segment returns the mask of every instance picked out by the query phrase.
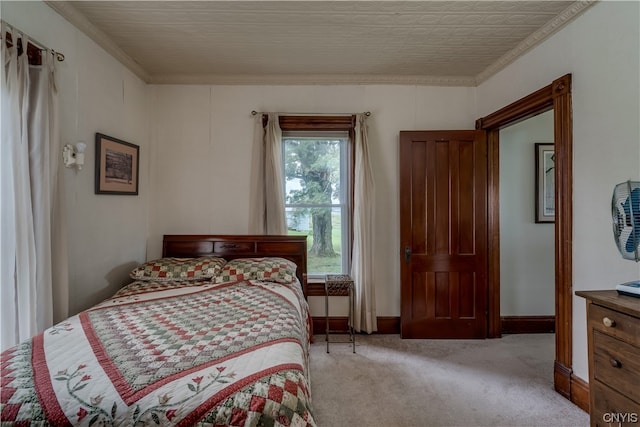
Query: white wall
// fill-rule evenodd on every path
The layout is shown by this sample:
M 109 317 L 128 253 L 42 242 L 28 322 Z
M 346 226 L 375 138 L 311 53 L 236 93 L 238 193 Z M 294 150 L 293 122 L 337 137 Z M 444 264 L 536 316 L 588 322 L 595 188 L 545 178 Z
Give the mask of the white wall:
M 148 173 L 149 153 L 147 87 L 144 83 L 43 2 L 13 2 L 1 1 L 2 19 L 41 42 L 65 55 L 65 62 L 57 62 L 57 78 L 59 94 L 61 144 L 83 141 L 87 143 L 86 163 L 83 171 L 65 170 L 66 200 L 70 265 L 70 292 L 69 311 L 73 314 L 94 304 L 113 294 L 127 279 L 131 266 L 144 261 L 147 231 Z M 140 171 L 139 196 L 94 195 L 94 136 L 96 131 L 140 145 Z
M 500 183 L 500 293 L 501 316 L 555 315 L 554 252 L 554 223 L 535 223 L 535 166 L 534 147 L 536 142 L 553 143 L 554 134 L 553 110 L 500 130 Z
M 249 196 L 254 120 L 250 111 L 330 113 L 371 111 L 369 132 L 376 190 L 375 200 L 376 234 L 375 252 L 376 264 L 375 271 L 377 310 L 379 316 L 400 316 L 399 199 L 398 131 L 403 130 L 426 129 L 473 129 L 475 117 L 475 88 L 455 88 L 355 85 L 351 86 L 152 86 L 152 148 L 151 174 L 152 196 L 150 200 L 148 258 L 160 257 L 162 235 L 174 233 L 247 233 L 249 220 Z M 311 303 L 313 315 L 323 315 L 324 307 L 314 299 Z
M 547 84 L 566 73 L 572 73 L 574 158 L 573 185 L 574 217 L 573 222 L 573 290 L 615 289 L 615 284 L 640 277 L 640 265 L 621 259 L 613 242 L 610 210 L 611 194 L 615 184 L 628 179 L 640 180 L 640 81 L 640 2 L 599 2 L 587 10 L 561 31 L 479 86 L 477 90 L 479 116 L 484 116 Z M 573 297 L 573 369 L 580 378 L 588 380 L 587 345 L 585 304 L 583 298 Z

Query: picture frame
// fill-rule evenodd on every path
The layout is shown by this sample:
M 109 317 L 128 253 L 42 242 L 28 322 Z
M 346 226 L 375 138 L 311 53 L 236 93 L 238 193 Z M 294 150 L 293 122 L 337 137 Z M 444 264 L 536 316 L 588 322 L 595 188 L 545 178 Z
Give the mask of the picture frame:
M 100 194 L 123 195 L 138 195 L 139 171 L 139 146 L 122 140 L 99 133 L 95 134 L 95 193 Z
M 536 173 L 535 182 L 535 223 L 551 223 L 555 222 L 555 151 L 553 143 L 535 143 L 535 169 Z

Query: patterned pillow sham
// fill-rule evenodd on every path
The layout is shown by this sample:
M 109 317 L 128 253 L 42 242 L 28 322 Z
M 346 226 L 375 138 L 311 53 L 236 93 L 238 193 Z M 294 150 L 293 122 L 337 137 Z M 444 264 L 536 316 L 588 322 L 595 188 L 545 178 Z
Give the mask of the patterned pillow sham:
M 146 262 L 132 271 L 129 276 L 133 279 L 141 281 L 194 281 L 211 279 L 219 273 L 226 262 L 223 258 L 215 257 L 201 257 L 197 258 L 162 258 Z
M 215 279 L 215 283 L 220 283 L 247 280 L 258 280 L 282 283 L 293 283 L 296 279 L 296 264 L 284 258 L 272 257 L 264 258 L 241 258 L 232 260 L 227 262 Z

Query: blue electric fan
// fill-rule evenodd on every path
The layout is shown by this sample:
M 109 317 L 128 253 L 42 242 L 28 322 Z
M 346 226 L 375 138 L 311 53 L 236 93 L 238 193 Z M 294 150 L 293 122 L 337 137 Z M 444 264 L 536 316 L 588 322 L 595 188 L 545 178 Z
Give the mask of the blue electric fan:
M 628 181 L 616 185 L 614 189 L 612 201 L 613 232 L 615 241 L 619 251 L 624 259 L 640 261 L 640 181 Z M 615 286 L 619 293 L 636 297 L 640 297 L 640 281 L 633 281 Z

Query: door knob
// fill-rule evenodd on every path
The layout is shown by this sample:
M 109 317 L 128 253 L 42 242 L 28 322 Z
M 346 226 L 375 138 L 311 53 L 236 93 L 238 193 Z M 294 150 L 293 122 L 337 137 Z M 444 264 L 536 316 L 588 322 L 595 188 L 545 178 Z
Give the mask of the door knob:
M 405 258 L 405 263 L 407 263 L 407 265 L 410 261 L 411 255 L 411 249 L 409 246 L 405 246 L 404 252 Z

